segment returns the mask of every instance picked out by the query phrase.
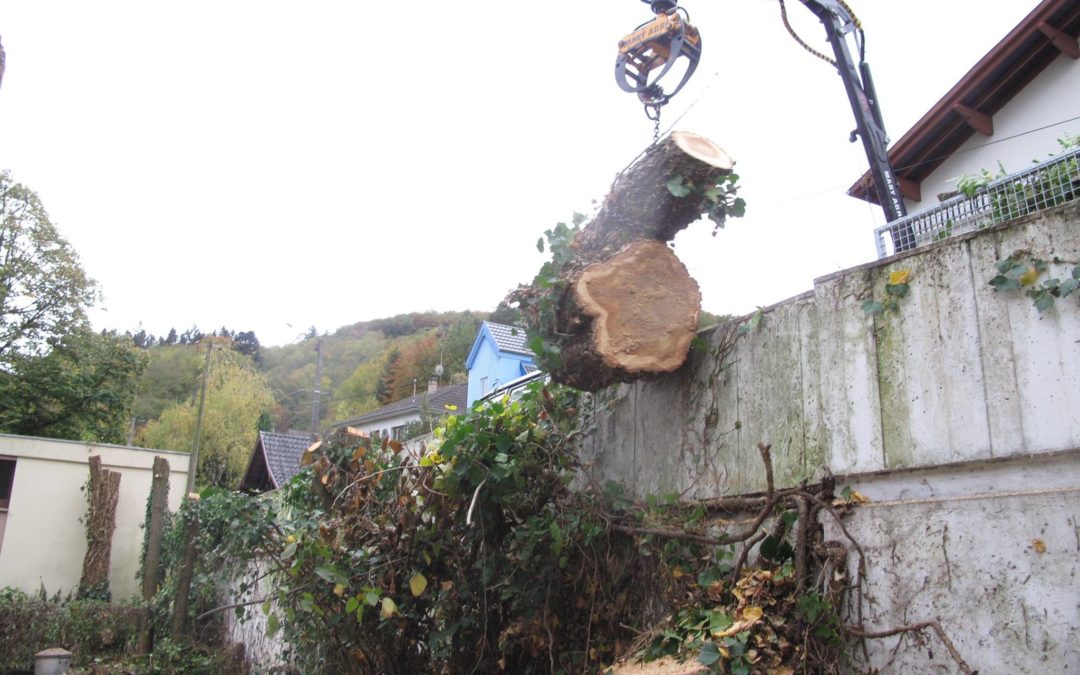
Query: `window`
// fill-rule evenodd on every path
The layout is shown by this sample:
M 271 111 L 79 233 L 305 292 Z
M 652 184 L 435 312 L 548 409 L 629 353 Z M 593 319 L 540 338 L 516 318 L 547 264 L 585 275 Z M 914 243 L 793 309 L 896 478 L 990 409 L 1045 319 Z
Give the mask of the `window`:
M 488 379 L 486 376 L 480 378 L 480 395 L 482 396 L 488 394 L 488 385 L 487 383 Z
M 16 460 L 13 458 L 0 458 L 0 509 L 8 509 L 11 494 Z

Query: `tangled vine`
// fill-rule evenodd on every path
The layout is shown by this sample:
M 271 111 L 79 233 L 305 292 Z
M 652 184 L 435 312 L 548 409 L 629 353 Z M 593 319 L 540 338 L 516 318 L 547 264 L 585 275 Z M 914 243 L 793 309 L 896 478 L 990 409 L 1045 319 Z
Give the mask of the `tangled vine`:
M 220 611 L 255 606 L 267 616 L 267 633 L 282 635 L 287 665 L 299 671 L 395 673 L 430 672 L 526 673 L 603 672 L 628 659 L 693 658 L 714 672 L 834 672 L 841 665 L 844 642 L 856 632 L 841 619 L 842 594 L 859 585 L 847 578 L 847 545 L 823 540 L 819 519 L 823 511 L 838 520 L 854 500 L 834 497 L 831 483 L 774 488 L 769 445 L 759 446 L 769 489 L 763 494 L 690 502 L 656 496 L 636 502 L 620 484 L 590 485 L 572 447 L 581 429 L 580 394 L 572 389 L 535 383 L 521 399 L 481 403 L 462 416 L 448 416 L 423 454 L 413 454 L 394 441 L 375 442 L 341 431 L 307 455 L 307 467 L 276 499 L 215 492 L 186 507 L 199 510 L 201 578 L 211 585 L 223 581 L 212 572 L 223 573 L 246 597 L 199 614 L 200 622 Z M 270 576 L 272 592 L 259 594 L 249 566 L 257 560 Z

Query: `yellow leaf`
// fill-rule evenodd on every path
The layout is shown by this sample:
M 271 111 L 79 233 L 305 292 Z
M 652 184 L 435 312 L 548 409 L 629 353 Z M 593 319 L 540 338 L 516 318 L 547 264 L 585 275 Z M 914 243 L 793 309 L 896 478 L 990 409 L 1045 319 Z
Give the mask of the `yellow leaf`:
M 397 607 L 395 602 L 390 597 L 384 597 L 382 600 L 380 612 L 380 616 L 385 619 L 393 617 L 397 612 Z
M 902 269 L 891 272 L 889 278 L 889 285 L 898 285 L 907 283 L 911 273 L 909 269 Z
M 1032 546 L 1036 553 L 1042 554 L 1046 552 L 1047 548 L 1045 543 L 1040 539 L 1037 538 L 1032 540 Z
M 458 406 L 451 404 L 444 404 L 444 408 L 449 411 L 454 411 L 458 410 Z
M 335 585 L 333 592 L 337 597 L 342 597 L 346 589 L 346 585 L 340 583 Z
M 852 491 L 850 495 L 850 501 L 855 503 L 864 504 L 870 501 L 867 497 L 856 491 Z
M 672 576 L 675 578 L 680 578 L 686 575 L 684 573 L 681 568 L 677 566 L 672 569 Z
M 1039 275 L 1039 271 L 1032 265 L 1024 274 L 1019 277 L 1019 280 L 1022 286 L 1026 286 L 1035 282 Z
M 742 620 L 747 621 L 758 621 L 763 615 L 763 611 L 761 607 L 752 605 L 744 608 L 742 612 Z
M 428 583 L 426 578 L 422 573 L 417 573 L 412 576 L 409 582 L 410 589 L 414 597 L 418 597 L 424 593 Z

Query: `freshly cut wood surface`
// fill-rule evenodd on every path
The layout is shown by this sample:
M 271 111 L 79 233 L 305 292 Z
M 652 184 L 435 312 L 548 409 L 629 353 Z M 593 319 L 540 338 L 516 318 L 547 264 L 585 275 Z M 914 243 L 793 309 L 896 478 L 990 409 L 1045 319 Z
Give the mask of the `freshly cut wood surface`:
M 526 320 L 534 327 L 543 324 L 544 343 L 558 346 L 557 364 L 547 364 L 553 380 L 593 392 L 613 382 L 628 381 L 677 369 L 685 360 L 697 328 L 701 302 L 699 287 L 666 243 L 701 216 L 705 207 L 705 191 L 733 171 L 734 163 L 729 155 L 708 138 L 688 132 L 676 132 L 650 147 L 617 178 L 597 215 L 578 233 L 571 245 L 572 256 L 558 271 L 566 292 L 555 299 L 554 320 L 526 312 Z M 535 297 L 547 292 L 542 288 L 526 288 L 518 294 Z
M 582 272 L 575 286 L 575 300 L 584 312 L 593 317 L 593 340 L 598 354 L 607 366 L 631 373 L 672 371 L 680 367 L 697 329 L 701 298 L 698 285 L 668 246 L 655 240 L 644 240 L 629 245 L 607 261 L 591 265 Z

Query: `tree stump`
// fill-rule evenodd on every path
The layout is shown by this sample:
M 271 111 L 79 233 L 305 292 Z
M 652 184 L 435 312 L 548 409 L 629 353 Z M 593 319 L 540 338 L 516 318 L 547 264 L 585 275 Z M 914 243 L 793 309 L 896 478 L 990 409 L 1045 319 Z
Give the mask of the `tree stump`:
M 565 250 L 552 241 L 554 261 L 544 268 L 531 286 L 519 288 L 512 296 L 519 302 L 531 335 L 542 338 L 541 363 L 555 381 L 593 392 L 609 384 L 676 370 L 685 360 L 697 331 L 701 302 L 699 287 L 666 243 L 705 213 L 721 227 L 726 215 L 741 215 L 741 200 L 736 200 L 732 159 L 711 140 L 688 132 L 675 132 L 645 152 L 617 178 L 599 213 L 575 235 Z
M 101 468 L 101 456 L 95 455 L 89 458 L 88 508 L 86 528 L 87 532 L 87 548 L 84 558 L 78 596 L 82 598 L 86 597 L 108 599 L 109 595 L 109 573 L 113 533 L 115 528 L 115 515 L 118 502 L 121 473 Z

